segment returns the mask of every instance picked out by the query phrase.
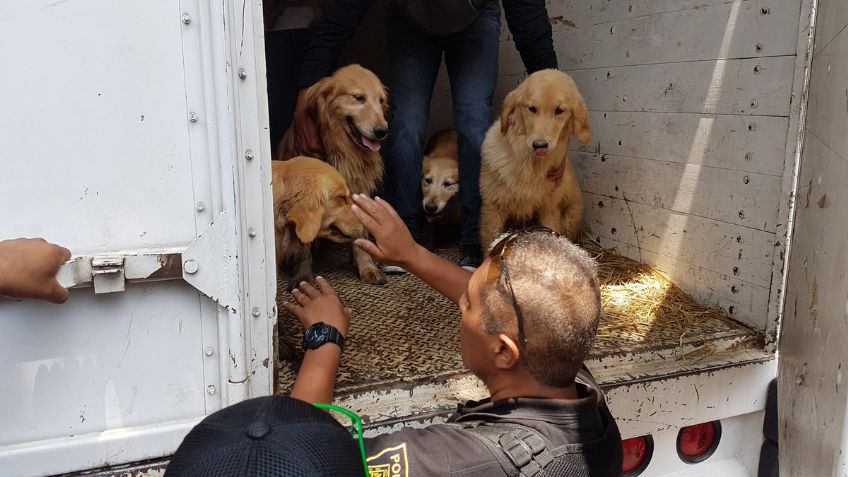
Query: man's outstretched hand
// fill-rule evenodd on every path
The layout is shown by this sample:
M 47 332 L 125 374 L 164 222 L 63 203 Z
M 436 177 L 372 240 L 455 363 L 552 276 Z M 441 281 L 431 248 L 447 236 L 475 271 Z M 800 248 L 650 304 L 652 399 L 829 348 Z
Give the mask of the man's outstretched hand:
M 40 238 L 25 239 L 4 240 L 0 242 L 0 295 L 22 298 L 33 298 L 45 300 L 55 303 L 63 303 L 69 298 L 69 291 L 61 286 L 55 276 L 63 263 L 70 259 L 71 254 L 68 249 L 48 242 Z
M 317 276 L 318 290 L 305 282 L 291 292 L 296 303 L 284 303 L 284 307 L 299 319 L 304 328 L 308 328 L 319 322 L 323 322 L 338 329 L 343 336 L 347 335 L 350 322 L 351 310 L 344 307 L 335 291 L 326 279 Z
M 361 194 L 353 195 L 354 204 L 352 208 L 354 214 L 366 228 L 374 240 L 358 239 L 354 241 L 355 245 L 383 263 L 406 267 L 416 256 L 423 249 L 416 243 L 405 224 L 394 209 L 385 201 L 378 197 L 373 199 Z

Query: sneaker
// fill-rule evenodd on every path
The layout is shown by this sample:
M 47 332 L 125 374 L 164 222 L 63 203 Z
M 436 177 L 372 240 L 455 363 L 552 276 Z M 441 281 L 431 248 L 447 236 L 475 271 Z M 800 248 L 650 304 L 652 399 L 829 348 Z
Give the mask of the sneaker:
M 409 272 L 400 266 L 392 265 L 388 265 L 382 264 L 380 268 L 384 273 L 389 274 L 404 274 Z
M 474 257 L 466 255 L 458 262 L 459 266 L 464 269 L 468 271 L 473 272 L 480 266 L 482 262 L 481 258 Z

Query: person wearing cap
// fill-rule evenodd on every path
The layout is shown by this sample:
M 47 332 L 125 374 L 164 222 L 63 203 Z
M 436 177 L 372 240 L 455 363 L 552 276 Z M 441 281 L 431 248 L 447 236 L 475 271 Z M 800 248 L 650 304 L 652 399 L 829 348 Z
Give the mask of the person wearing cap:
M 528 74 L 544 69 L 558 67 L 551 26 L 544 0 L 386 0 L 386 30 L 390 77 L 388 81 L 394 118 L 390 122 L 390 136 L 385 151 L 385 193 L 416 239 L 420 239 L 420 183 L 423 151 L 432 94 L 443 56 L 450 81 L 454 116 L 458 137 L 460 196 L 462 211 L 461 247 L 464 255 L 459 264 L 472 268 L 480 264 L 482 253 L 479 237 L 479 219 L 481 200 L 478 187 L 481 149 L 485 134 L 492 123 L 492 102 L 498 75 L 499 40 L 501 33 L 501 3 L 515 44 Z M 321 18 L 314 24 L 313 33 L 304 56 L 298 80 L 299 93 L 294 115 L 295 121 L 308 127 L 312 122 L 297 119 L 308 115 L 304 90 L 332 72 L 337 57 L 350 40 L 372 4 L 372 0 L 329 0 Z M 307 132 L 315 150 L 320 150 L 317 131 Z
M 600 390 L 583 363 L 593 343 L 601 310 L 596 265 L 586 252 L 549 229 L 535 228 L 510 234 L 495 244 L 485 261 L 473 274 L 417 245 L 397 213 L 386 201 L 355 195 L 353 209 L 375 241 L 359 239 L 355 244 L 382 262 L 402 266 L 459 305 L 461 313 L 460 330 L 462 360 L 467 368 L 483 381 L 492 396 L 487 400 L 462 404 L 448 422 L 421 429 L 407 428 L 364 441 L 371 476 L 398 475 L 409 477 L 457 475 L 468 476 L 530 475 L 604 477 L 621 475 L 622 446 L 619 431 Z M 327 281 L 319 277 L 317 289 L 305 283 L 293 291 L 294 302 L 285 305 L 307 328 L 304 345 L 307 351 L 291 397 L 314 403 L 332 402 L 334 384 L 350 316 Z
M 166 477 L 271 477 L 294 476 L 327 477 L 362 477 L 364 472 L 361 454 L 350 434 L 329 414 L 304 401 L 282 396 L 268 396 L 244 401 L 211 414 L 192 429 L 182 442 L 164 472 Z

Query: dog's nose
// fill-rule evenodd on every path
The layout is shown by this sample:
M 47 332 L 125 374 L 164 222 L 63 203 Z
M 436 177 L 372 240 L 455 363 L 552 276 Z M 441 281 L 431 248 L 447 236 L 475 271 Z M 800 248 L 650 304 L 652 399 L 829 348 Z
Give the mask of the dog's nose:
M 424 208 L 427 213 L 434 213 L 437 211 L 438 207 L 437 205 L 433 204 L 426 204 L 425 203 Z
M 385 139 L 388 134 L 388 129 L 384 127 L 377 127 L 373 128 L 373 133 L 376 138 L 381 139 L 379 140 Z
M 535 149 L 539 149 L 548 148 L 549 144 L 547 141 L 537 139 L 532 142 L 532 147 Z

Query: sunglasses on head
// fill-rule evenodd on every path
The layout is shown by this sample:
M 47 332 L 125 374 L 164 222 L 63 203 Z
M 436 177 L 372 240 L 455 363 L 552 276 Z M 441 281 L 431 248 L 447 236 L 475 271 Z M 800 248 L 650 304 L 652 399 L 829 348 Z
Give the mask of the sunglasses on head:
M 517 322 L 519 346 L 522 350 L 526 349 L 526 338 L 524 328 L 524 319 L 516 296 L 511 282 L 507 260 L 518 238 L 524 235 L 536 232 L 541 232 L 548 233 L 555 236 L 561 235 L 547 227 L 539 226 L 535 226 L 511 232 L 497 243 L 491 250 L 488 255 L 491 260 L 488 271 L 487 282 L 490 283 L 498 279 L 499 276 L 503 276 L 505 286 L 510 295 Z

